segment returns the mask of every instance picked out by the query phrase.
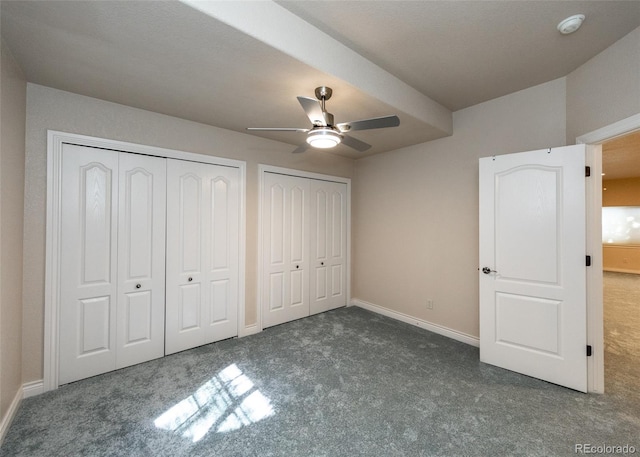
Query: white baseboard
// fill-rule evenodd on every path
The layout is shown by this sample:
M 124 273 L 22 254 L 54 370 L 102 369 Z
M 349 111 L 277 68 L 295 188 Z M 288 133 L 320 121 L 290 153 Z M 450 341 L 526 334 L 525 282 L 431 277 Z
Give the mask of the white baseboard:
M 9 429 L 16 413 L 19 407 L 23 397 L 23 392 L 21 388 L 16 393 L 16 394 L 7 411 L 2 419 L 0 423 L 0 446 L 3 443 L 5 436 Z
M 23 384 L 22 388 L 23 394 L 23 398 L 27 398 L 39 395 L 44 393 L 44 385 L 43 380 L 37 380 L 39 381 L 34 381 Z
M 399 312 L 395 311 L 358 299 L 352 299 L 351 304 L 388 317 L 413 325 L 452 339 L 477 347 L 479 347 L 479 338 L 436 324 Z
M 607 267 L 603 268 L 603 271 L 610 272 L 626 273 L 635 274 L 640 274 L 640 271 L 639 271 L 635 269 L 626 269 L 616 268 Z

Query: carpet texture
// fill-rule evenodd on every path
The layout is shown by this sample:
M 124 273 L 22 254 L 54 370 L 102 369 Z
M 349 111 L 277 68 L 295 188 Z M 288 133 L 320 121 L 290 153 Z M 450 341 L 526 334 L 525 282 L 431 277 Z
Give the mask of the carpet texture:
M 640 275 L 611 272 L 604 272 L 603 288 L 604 304 L 605 363 L 605 390 L 633 395 L 640 390 Z
M 633 444 L 640 454 L 640 394 L 614 384 L 606 395 L 587 395 L 480 363 L 478 349 L 403 323 L 352 306 L 271 328 L 254 336 L 220 342 L 64 386 L 58 390 L 24 400 L 0 450 L 1 456 L 509 456 L 574 456 L 576 443 L 599 445 Z

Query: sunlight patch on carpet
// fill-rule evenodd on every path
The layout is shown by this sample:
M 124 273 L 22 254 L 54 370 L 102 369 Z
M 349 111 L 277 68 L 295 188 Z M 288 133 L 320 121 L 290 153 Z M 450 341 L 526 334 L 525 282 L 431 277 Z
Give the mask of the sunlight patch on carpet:
M 250 425 L 275 414 L 274 410 L 269 399 L 258 390 L 250 379 L 240 370 L 236 364 L 232 364 L 221 371 L 200 387 L 191 395 L 170 408 L 156 419 L 153 424 L 158 428 L 175 432 L 195 443 L 200 440 L 212 429 L 220 433 L 236 430 L 244 426 Z

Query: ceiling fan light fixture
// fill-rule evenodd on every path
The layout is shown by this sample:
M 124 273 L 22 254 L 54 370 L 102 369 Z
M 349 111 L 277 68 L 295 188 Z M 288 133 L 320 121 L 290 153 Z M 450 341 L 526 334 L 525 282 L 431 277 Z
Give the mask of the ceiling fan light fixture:
M 336 147 L 342 140 L 342 136 L 338 133 L 332 129 L 328 128 L 321 128 L 310 131 L 307 136 L 306 141 L 311 147 L 324 149 Z
M 578 30 L 582 24 L 586 17 L 582 14 L 577 14 L 569 17 L 563 20 L 558 24 L 557 28 L 560 33 L 564 35 L 570 34 Z
M 315 90 L 317 100 L 303 96 L 298 96 L 297 99 L 312 125 L 311 129 L 283 127 L 252 127 L 246 129 L 252 131 L 265 131 L 302 132 L 306 133 L 306 142 L 296 148 L 292 153 L 302 153 L 310 147 L 325 149 L 332 148 L 342 143 L 346 146 L 360 152 L 370 149 L 371 145 L 348 135 L 347 132 L 358 130 L 365 130 L 395 127 L 401 123 L 397 115 L 391 115 L 335 124 L 333 115 L 325 110 L 325 102 L 331 97 L 332 89 L 322 85 Z

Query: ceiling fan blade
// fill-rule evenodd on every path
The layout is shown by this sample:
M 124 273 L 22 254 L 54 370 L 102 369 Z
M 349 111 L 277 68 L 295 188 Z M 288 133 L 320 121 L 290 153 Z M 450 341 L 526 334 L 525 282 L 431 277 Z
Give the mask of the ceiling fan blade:
M 304 133 L 309 131 L 309 129 L 297 128 L 248 128 L 245 130 L 254 131 L 287 131 L 298 132 L 302 132 Z
M 309 148 L 309 145 L 305 142 L 292 151 L 292 153 L 301 153 L 305 151 Z
M 342 140 L 342 144 L 346 144 L 345 145 L 357 150 L 360 152 L 362 152 L 371 148 L 371 145 L 352 137 L 344 135 Z
M 297 98 L 303 109 L 310 120 L 314 126 L 327 126 L 320 102 L 318 100 L 308 97 L 298 96 Z
M 399 126 L 400 122 L 398 116 L 394 115 L 386 116 L 355 121 L 337 124 L 337 128 L 342 132 L 382 128 Z

